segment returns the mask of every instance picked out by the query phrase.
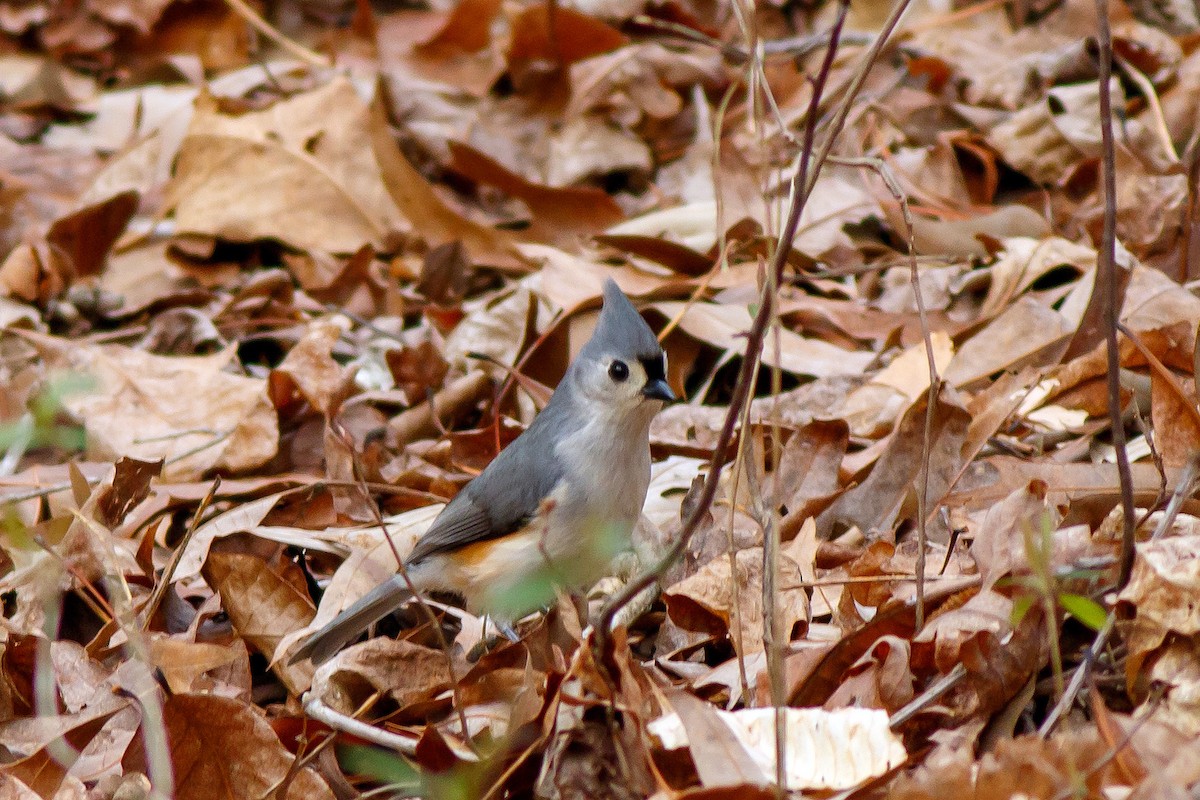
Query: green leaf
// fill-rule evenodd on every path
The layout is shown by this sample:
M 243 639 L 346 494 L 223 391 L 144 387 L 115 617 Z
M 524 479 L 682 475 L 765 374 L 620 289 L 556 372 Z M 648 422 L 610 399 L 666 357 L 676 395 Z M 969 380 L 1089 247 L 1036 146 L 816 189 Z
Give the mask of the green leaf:
M 594 581 L 594 564 L 610 564 L 615 556 L 630 546 L 628 532 L 618 525 L 585 523 L 580 524 L 578 553 L 575 557 L 549 561 L 543 560 L 529 570 L 499 578 L 488 587 L 484 605 L 493 611 L 497 618 L 515 620 L 535 610 L 553 604 L 555 597 L 555 588 L 560 585 L 569 587 L 587 585 Z
M 486 606 L 499 618 L 515 620 L 539 608 L 550 604 L 555 597 L 555 586 L 558 582 L 555 572 L 546 566 L 542 566 L 523 576 L 520 582 L 503 581 L 493 586 L 487 593 Z
M 1085 596 L 1068 593 L 1061 593 L 1058 597 L 1058 602 L 1067 613 L 1094 631 L 1099 631 L 1107 621 L 1107 613 L 1102 606 Z
M 345 745 L 338 748 L 339 760 L 344 768 L 349 772 L 370 777 L 388 784 L 402 786 L 410 790 L 421 785 L 418 771 L 404 758 L 377 748 L 359 745 Z
M 1011 620 L 1013 626 L 1017 626 L 1032 607 L 1035 601 L 1035 595 L 1031 594 L 1023 594 L 1018 596 L 1014 599 Z

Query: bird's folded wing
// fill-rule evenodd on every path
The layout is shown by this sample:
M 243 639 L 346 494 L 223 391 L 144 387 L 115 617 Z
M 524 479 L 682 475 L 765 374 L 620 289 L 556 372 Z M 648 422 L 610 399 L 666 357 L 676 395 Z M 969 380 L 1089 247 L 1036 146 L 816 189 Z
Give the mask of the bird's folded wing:
M 491 517 L 470 497 L 463 493 L 452 502 L 435 521 L 434 525 L 420 538 L 406 560 L 410 564 L 415 564 L 433 555 L 455 550 L 469 544 L 505 535 L 511 531 L 497 529 Z
M 456 496 L 417 543 L 406 561 L 411 565 L 436 554 L 453 551 L 474 543 L 503 537 L 522 529 L 534 518 L 542 504 L 559 488 L 564 475 L 553 443 L 554 422 L 561 422 L 562 408 L 548 406 L 518 441 L 501 452 L 485 471 Z

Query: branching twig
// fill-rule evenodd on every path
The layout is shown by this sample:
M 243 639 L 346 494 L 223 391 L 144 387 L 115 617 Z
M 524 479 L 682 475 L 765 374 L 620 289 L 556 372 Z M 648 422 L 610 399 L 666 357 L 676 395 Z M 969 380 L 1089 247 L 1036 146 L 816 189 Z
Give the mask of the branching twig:
M 774 297 L 764 296 L 747 337 L 747 344 L 727 415 L 718 438 L 707 476 L 696 504 L 687 518 L 677 540 L 660 562 L 624 587 L 602 610 L 596 626 L 596 647 L 602 658 L 611 641 L 610 630 L 617 612 L 635 597 L 659 579 L 682 554 L 704 515 L 709 511 L 716 494 L 718 481 L 744 404 L 748 401 L 754 382 L 755 355 L 761 351 L 774 307 Z M 815 77 L 808 121 L 808 131 L 803 141 L 798 167 L 791 183 L 789 213 L 770 264 L 776 275 L 782 275 L 798 226 L 800 214 L 815 184 L 816 177 L 844 123 L 869 71 L 910 1 L 899 0 L 880 34 L 868 50 L 848 86 L 841 104 L 826 129 L 826 138 L 818 150 L 815 145 L 816 114 L 837 48 L 845 7 L 830 33 L 830 44 L 826 51 L 826 57 Z

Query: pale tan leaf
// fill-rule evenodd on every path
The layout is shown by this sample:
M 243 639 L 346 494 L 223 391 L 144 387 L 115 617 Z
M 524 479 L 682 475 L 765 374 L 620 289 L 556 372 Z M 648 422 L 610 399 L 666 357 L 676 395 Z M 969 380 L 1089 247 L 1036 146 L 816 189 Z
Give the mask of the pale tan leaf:
M 849 351 L 816 338 L 806 337 L 783 328 L 779 333 L 778 357 L 773 336 L 771 344 L 763 348 L 762 359 L 765 366 L 776 366 L 794 374 L 818 377 L 861 374 L 873 360 L 872 353 Z M 650 306 L 670 319 L 679 318 L 679 327 L 688 334 L 721 350 L 742 351 L 745 333 L 751 328 L 752 318 L 747 307 L 732 304 L 659 302 Z
M 179 232 L 239 241 L 274 238 L 302 250 L 351 253 L 368 243 L 379 247 L 389 232 L 407 230 L 408 224 L 389 196 L 369 142 L 370 110 L 346 79 L 338 78 L 319 88 L 284 100 L 264 110 L 235 115 L 224 113 L 210 95 L 200 95 L 189 132 L 180 149 L 175 178 L 169 190 L 168 205 L 173 208 Z
M 74 345 L 52 340 L 56 362 L 91 376 L 96 384 L 87 392 L 67 395 L 64 406 L 84 422 L 90 451 L 101 458 L 113 460 L 125 456 L 145 461 L 165 460 L 164 476 L 181 479 L 197 478 L 210 469 L 247 470 L 263 463 L 275 454 L 278 436 L 278 422 L 263 381 L 226 372 L 236 355 L 234 347 L 205 357 L 171 357 L 159 356 L 117 345 Z
M 1126 636 L 1131 654 L 1129 668 L 1134 671 L 1148 653 L 1159 647 L 1171 633 L 1189 637 L 1200 634 L 1200 536 L 1187 534 L 1138 544 L 1133 570 L 1129 582 L 1119 595 L 1119 601 L 1133 612 L 1133 618 L 1127 623 Z
M 930 375 L 925 346 L 922 342 L 907 349 L 865 384 L 849 394 L 842 410 L 842 415 L 855 435 L 877 437 L 889 430 L 906 407 L 912 403 L 930 384 Z M 954 354 L 954 344 L 945 332 L 938 331 L 931 334 L 935 364 L 939 374 L 944 376 Z
M 765 785 L 769 779 L 732 728 L 722 718 L 714 707 L 686 692 L 678 692 L 670 697 L 671 706 L 675 709 L 675 718 L 681 726 L 686 745 L 691 749 L 692 757 L 702 784 L 709 787 L 752 785 Z
M 905 762 L 907 754 L 899 737 L 889 729 L 887 713 L 879 710 L 849 708 L 834 710 L 785 708 L 787 788 L 793 791 L 812 789 L 848 789 L 872 777 L 881 775 Z M 775 708 L 758 708 L 731 712 L 713 711 L 729 728 L 766 775 L 773 779 L 775 772 Z M 650 728 L 668 750 L 688 746 L 691 730 L 685 727 L 677 715 L 671 714 L 653 721 Z
M 445 688 L 450 678 L 445 653 L 405 641 L 379 637 L 348 648 L 317 669 L 313 678 L 312 691 L 333 709 L 352 715 L 374 691 L 384 692 L 402 707 L 417 700 L 430 698 Z
M 740 550 L 737 554 L 737 575 L 731 576 L 730 559 L 727 553 L 714 558 L 695 573 L 672 586 L 663 593 L 669 612 L 678 625 L 691 630 L 703 630 L 720 633 L 727 631 L 735 647 L 745 655 L 763 650 L 762 547 Z M 803 581 L 801 570 L 789 556 L 780 555 L 778 584 L 780 589 L 776 602 L 776 614 L 782 631 L 786 637 L 797 623 L 807 623 L 809 618 L 808 595 L 800 585 Z

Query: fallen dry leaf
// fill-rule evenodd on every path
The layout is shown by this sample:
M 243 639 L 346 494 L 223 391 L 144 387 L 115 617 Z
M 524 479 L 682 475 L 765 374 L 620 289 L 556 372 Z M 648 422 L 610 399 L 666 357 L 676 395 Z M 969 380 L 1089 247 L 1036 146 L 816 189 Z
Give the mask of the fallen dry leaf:
M 699 571 L 667 589 L 664 594 L 671 617 L 684 628 L 728 635 L 739 652 L 743 654 L 758 653 L 763 647 L 762 551 L 759 547 L 737 551 L 737 576 L 731 575 L 730 556 L 721 555 L 708 562 Z M 789 633 L 796 624 L 808 622 L 808 596 L 800 585 L 803 581 L 800 570 L 790 558 L 782 556 L 779 567 L 779 584 L 783 589 L 777 602 L 780 630 Z
M 404 641 L 380 637 L 349 648 L 319 668 L 313 678 L 312 691 L 331 707 L 352 715 L 374 691 L 384 692 L 403 707 L 419 699 L 431 698 L 445 687 L 449 680 L 446 656 L 441 652 Z M 394 678 L 402 674 L 405 680 L 398 684 Z
M 786 785 L 789 790 L 850 788 L 869 778 L 883 774 L 906 760 L 907 754 L 899 738 L 887 728 L 887 714 L 869 709 L 840 709 L 835 711 L 787 708 L 782 710 L 785 720 L 787 751 Z M 763 708 L 729 712 L 713 710 L 707 713 L 726 726 L 765 776 L 775 776 L 775 708 Z M 692 728 L 681 715 L 668 715 L 651 722 L 650 729 L 669 750 L 690 745 Z M 693 754 L 698 758 L 710 753 L 708 744 L 692 743 Z M 854 752 L 856 757 L 848 760 L 841 755 Z
M 1170 634 L 1193 636 L 1200 633 L 1200 601 L 1196 598 L 1200 589 L 1200 560 L 1197 556 L 1200 545 L 1200 537 L 1191 535 L 1172 537 L 1139 544 L 1130 580 L 1119 596 L 1121 602 L 1133 611 L 1133 617 L 1128 623 L 1127 636 L 1131 653 L 1127 675 L 1131 678 L 1137 674 L 1141 663 L 1149 653 L 1160 647 Z
M 295 757 L 283 747 L 264 715 L 253 707 L 242 702 L 205 694 L 180 694 L 167 697 L 163 704 L 163 714 L 171 757 L 171 766 L 176 779 L 176 797 L 190 799 L 221 797 L 249 800 L 263 796 L 290 774 L 291 782 L 284 796 L 288 798 L 334 798 L 333 794 L 324 780 L 310 767 L 302 767 L 293 774 L 288 773 Z M 139 760 L 141 754 L 134 752 L 132 761 Z M 242 765 L 253 765 L 252 769 L 244 769 Z
M 1186 797 L 1199 779 L 1193 595 L 1197 502 L 1185 491 L 1165 514 L 1199 445 L 1194 149 L 1200 65 L 1188 3 L 1112 7 L 1113 81 L 1099 86 L 1096 6 L 1083 0 L 910 8 L 891 42 L 874 42 L 891 8 L 881 0 L 854 4 L 836 48 L 822 41 L 835 7 L 616 0 L 511 7 L 493 0 L 459 0 L 423 7 L 340 0 L 0 2 L 0 592 L 5 602 L 0 682 L 0 739 L 11 755 L 0 792 L 22 797 L 125 800 L 164 792 L 164 761 L 174 766 L 175 796 L 352 797 L 386 791 L 551 798 L 760 798 L 774 795 L 774 697 L 785 694 L 789 785 L 809 795 L 841 791 L 910 797 Z M 491 638 L 491 624 L 432 596 L 447 645 L 415 606 L 401 610 L 316 677 L 318 691 L 378 730 L 403 729 L 417 776 L 383 775 L 300 711 L 314 671 L 285 664 L 296 645 L 387 577 L 448 501 L 531 423 L 595 327 L 602 284 L 610 277 L 633 299 L 668 353 L 666 377 L 680 398 L 653 421 L 651 484 L 632 543 L 599 583 L 515 623 L 520 642 Z M 681 558 L 599 630 L 598 609 L 676 543 L 714 461 L 725 468 Z M 1128 443 L 1138 554 L 1131 583 L 1116 590 L 1124 516 L 1110 411 L 1119 411 Z M 736 383 L 778 246 L 785 258 L 753 386 Z M 810 121 L 836 158 L 806 165 L 811 188 L 791 241 L 781 239 Z M 1113 89 L 1115 206 L 1105 208 L 1100 88 Z M 1057 677 L 1086 676 L 1055 734 L 1029 738 L 1060 700 Z M 1118 307 L 1119 409 L 1110 409 L 1105 338 Z M 763 531 L 782 540 L 776 591 L 763 598 Z M 1084 660 L 1099 610 L 1118 621 L 1098 657 Z M 1108 211 L 1116 219 L 1115 286 L 1108 290 L 1103 235 Z M 782 621 L 781 654 L 763 648 L 768 611 Z M 166 703 L 167 742 L 155 742 L 154 697 Z M 661 739 L 673 706 L 689 745 Z M 925 340 L 931 340 L 940 393 L 931 400 Z M 836 728 L 840 714 L 867 719 L 859 737 Z M 733 420 L 729 403 L 746 388 L 749 406 Z M 94 376 L 81 393 L 63 373 Z
M 179 232 L 238 241 L 276 239 L 303 250 L 350 253 L 369 243 L 381 247 L 387 235 L 408 230 L 408 223 L 391 200 L 369 142 L 371 112 L 347 80 L 335 80 L 316 90 L 282 101 L 265 110 L 236 115 L 223 112 L 213 96 L 201 94 L 188 134 L 181 145 L 174 179 L 168 191 L 167 205 L 173 209 Z
M 164 460 L 164 475 L 179 479 L 196 478 L 215 467 L 239 471 L 259 466 L 273 456 L 277 447 L 278 423 L 266 395 L 264 381 L 226 372 L 235 355 L 231 349 L 208 356 L 182 358 L 157 356 L 117 345 L 71 347 L 62 342 L 42 339 L 61 368 L 77 370 L 96 382 L 90 389 L 65 399 L 65 407 L 84 423 L 90 451 L 102 458 L 133 457 L 143 461 Z

